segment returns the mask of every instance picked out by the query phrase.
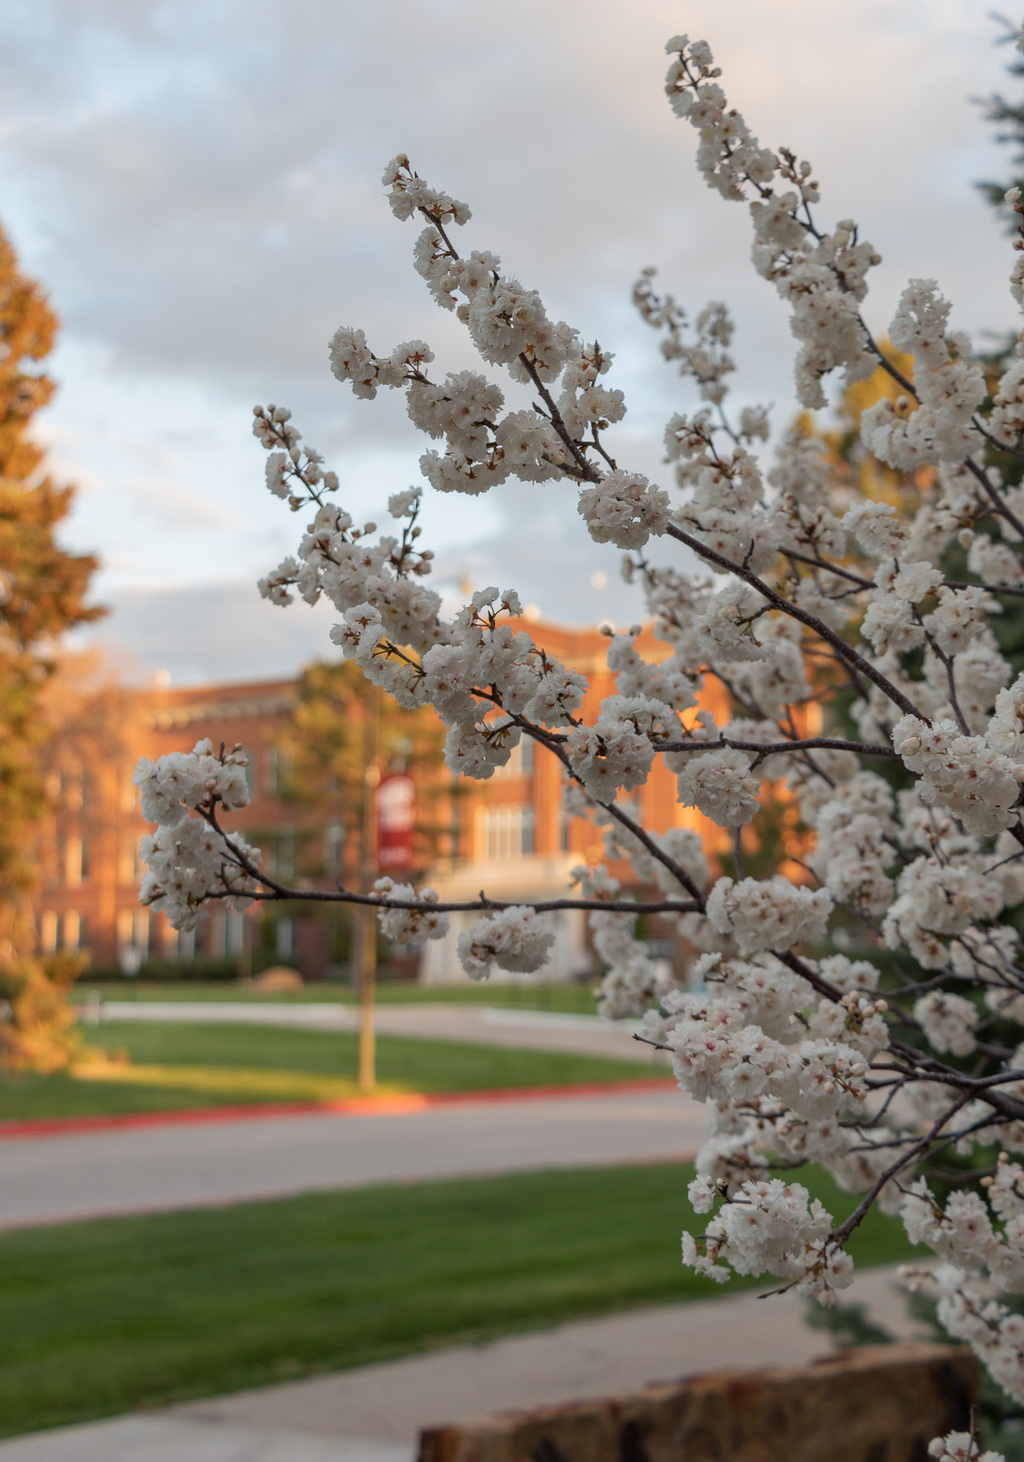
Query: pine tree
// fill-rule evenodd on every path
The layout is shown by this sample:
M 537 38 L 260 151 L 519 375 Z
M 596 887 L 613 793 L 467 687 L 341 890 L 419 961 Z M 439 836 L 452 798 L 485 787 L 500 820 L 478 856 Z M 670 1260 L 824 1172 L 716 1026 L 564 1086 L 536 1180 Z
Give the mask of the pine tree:
M 980 100 L 985 117 L 996 129 L 996 141 L 1010 149 L 1010 163 L 1009 174 L 1004 181 L 982 180 L 975 184 L 989 203 L 1000 211 L 1007 220 L 1007 227 L 1011 230 L 1016 227 L 1016 219 L 1005 211 L 1004 196 L 1006 191 L 1013 186 L 1024 187 L 1024 102 L 1011 102 L 999 92 Z M 1006 68 L 1009 75 L 1017 81 L 1024 77 L 1024 56 L 1015 51 Z M 999 39 L 999 44 L 1014 44 L 1018 29 L 1004 17 L 996 17 L 1005 28 L 1005 32 Z
M 56 385 L 41 366 L 53 347 L 58 321 L 39 285 L 21 273 L 12 246 L 0 228 L 0 991 L 10 1011 L 0 1025 L 0 1048 L 9 1066 L 52 1069 L 65 1063 L 70 1051 L 69 1018 L 63 994 L 75 973 L 75 962 L 61 958 L 43 963 L 34 957 L 35 933 L 29 898 L 39 879 L 36 850 L 38 827 L 47 810 L 39 751 L 47 731 L 41 693 L 53 669 L 53 650 L 61 633 L 100 614 L 84 603 L 96 559 L 61 549 L 55 534 L 70 511 L 74 489 L 56 484 L 44 471 L 42 450 L 30 433 L 35 413 L 50 401 Z

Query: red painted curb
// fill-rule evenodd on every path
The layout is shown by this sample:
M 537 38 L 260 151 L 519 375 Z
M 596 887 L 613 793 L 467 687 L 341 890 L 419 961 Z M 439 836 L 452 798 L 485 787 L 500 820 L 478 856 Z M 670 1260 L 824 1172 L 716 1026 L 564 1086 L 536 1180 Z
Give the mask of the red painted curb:
M 535 1100 L 565 1099 L 617 1093 L 676 1089 L 675 1080 L 661 1077 L 634 1081 L 434 1093 L 399 1093 L 343 1099 L 336 1102 L 253 1104 L 148 1112 L 0 1121 L 0 1141 L 40 1137 L 70 1135 L 124 1128 L 197 1125 L 228 1121 L 244 1121 L 314 1115 L 377 1116 L 401 1115 L 441 1106 L 483 1104 Z
M 587 1083 L 541 1087 L 487 1089 L 479 1091 L 461 1091 L 424 1094 L 427 1106 L 440 1106 L 467 1103 L 498 1103 L 508 1101 L 536 1099 L 556 1099 L 634 1091 L 677 1089 L 677 1083 L 671 1076 L 604 1083 Z

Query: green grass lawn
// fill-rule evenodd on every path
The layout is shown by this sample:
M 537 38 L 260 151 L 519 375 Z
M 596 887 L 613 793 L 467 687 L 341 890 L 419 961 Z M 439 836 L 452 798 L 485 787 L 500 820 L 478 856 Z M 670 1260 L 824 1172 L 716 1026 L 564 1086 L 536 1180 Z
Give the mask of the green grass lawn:
M 466 1003 L 511 1008 L 550 1010 L 559 1013 L 596 1014 L 596 999 L 588 983 L 473 983 L 468 978 L 450 986 L 423 987 L 402 982 L 383 982 L 377 985 L 377 999 L 382 1003 Z M 87 971 L 74 991 L 74 1000 L 84 1003 L 96 989 L 108 1000 L 175 1001 L 203 1001 L 353 1003 L 358 999 L 350 985 L 338 982 L 312 984 L 292 994 L 264 993 L 227 981 L 91 982 Z
M 702 1298 L 724 1291 L 680 1268 L 679 1231 L 700 1225 L 685 1200 L 692 1169 L 676 1164 L 384 1186 L 217 1209 L 82 1223 L 0 1234 L 0 1324 L 4 1357 L 0 1372 L 0 1435 L 14 1433 L 372 1362 L 449 1343 L 480 1339 L 643 1304 Z M 861 1265 L 902 1260 L 912 1254 L 898 1222 L 872 1214 L 855 1236 L 851 1250 Z M 839 1216 L 853 1202 L 815 1172 L 799 1176 Z
M 276 1084 L 261 1092 L 252 1077 L 261 1071 L 354 1079 L 357 1069 L 356 1033 L 294 1030 L 250 1025 L 116 1022 L 86 1028 L 86 1040 L 111 1052 L 124 1051 L 135 1064 L 168 1068 L 158 1082 L 86 1081 L 61 1073 L 49 1076 L 0 1076 L 0 1120 L 151 1111 L 225 1104 L 327 1099 L 342 1094 L 328 1089 L 318 1092 L 296 1080 L 292 1093 Z M 381 1035 L 378 1039 L 378 1075 L 381 1085 L 430 1092 L 614 1082 L 668 1074 L 648 1058 L 630 1062 L 578 1054 L 522 1050 Z M 190 1084 L 173 1080 L 173 1067 L 189 1068 Z M 197 1087 L 195 1067 L 209 1069 L 211 1080 Z M 238 1072 L 237 1083 L 230 1082 L 232 1068 Z

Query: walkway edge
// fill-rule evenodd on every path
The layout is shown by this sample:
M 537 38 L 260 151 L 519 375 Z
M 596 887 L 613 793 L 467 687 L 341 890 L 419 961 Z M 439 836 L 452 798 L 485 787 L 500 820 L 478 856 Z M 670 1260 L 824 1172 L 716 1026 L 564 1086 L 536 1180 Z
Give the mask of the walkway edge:
M 0 1141 L 83 1134 L 115 1129 L 197 1125 L 221 1122 L 275 1119 L 322 1114 L 360 1117 L 404 1115 L 442 1106 L 576 1098 L 625 1092 L 664 1091 L 677 1087 L 673 1078 L 658 1077 L 645 1080 L 585 1084 L 430 1093 L 402 1093 L 348 1098 L 333 1102 L 275 1103 L 204 1107 L 140 1113 L 107 1114 L 0 1121 Z

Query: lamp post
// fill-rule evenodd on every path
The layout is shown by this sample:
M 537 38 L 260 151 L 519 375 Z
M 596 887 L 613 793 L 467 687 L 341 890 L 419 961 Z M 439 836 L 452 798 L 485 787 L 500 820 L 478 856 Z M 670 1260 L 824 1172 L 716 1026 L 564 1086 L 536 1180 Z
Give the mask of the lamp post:
M 360 1013 L 358 1058 L 358 1082 L 363 1091 L 372 1092 L 376 1085 L 375 1003 L 376 957 L 376 917 L 372 908 L 364 904 L 358 913 L 359 949 Z M 364 726 L 364 768 L 362 793 L 360 862 L 361 866 L 361 891 L 368 894 L 373 886 L 376 862 L 376 816 L 375 793 L 380 781 L 380 772 L 378 764 L 379 695 L 375 687 L 370 687 Z

